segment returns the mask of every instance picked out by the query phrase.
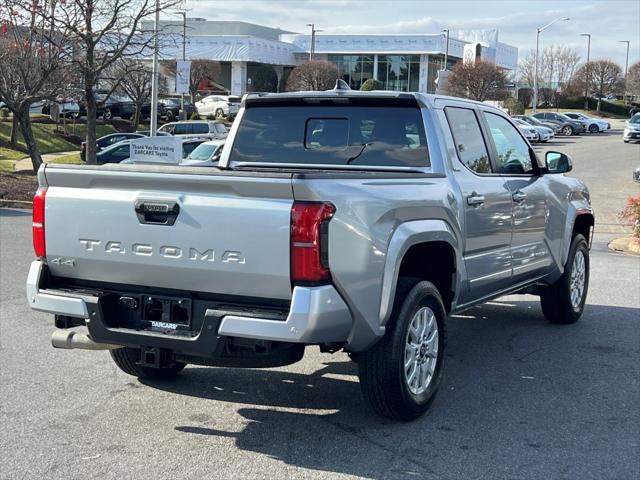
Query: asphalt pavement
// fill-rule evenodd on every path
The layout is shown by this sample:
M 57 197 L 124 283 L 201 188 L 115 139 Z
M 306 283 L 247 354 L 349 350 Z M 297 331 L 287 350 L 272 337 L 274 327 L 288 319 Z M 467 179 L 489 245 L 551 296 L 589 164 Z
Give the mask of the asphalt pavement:
M 279 479 L 283 478 L 556 479 L 640 479 L 640 259 L 609 251 L 606 243 L 623 231 L 614 217 L 628 195 L 640 193 L 640 186 L 631 182 L 631 167 L 640 166 L 640 145 L 623 144 L 619 128 L 613 133 L 562 139 L 536 150 L 557 149 L 574 156 L 574 174 L 588 181 L 599 217 L 592 257 L 591 285 L 584 316 L 576 325 L 554 326 L 543 319 L 536 296 L 508 296 L 450 318 L 444 383 L 428 415 L 410 424 L 382 420 L 368 411 L 361 399 L 355 367 L 344 354 L 322 354 L 310 347 L 301 362 L 288 367 L 264 370 L 243 370 L 188 366 L 176 382 L 142 382 L 119 371 L 106 352 L 54 350 L 50 345 L 53 317 L 28 309 L 23 285 L 32 256 L 29 212 L 0 208 L 0 479 L 41 478 L 152 478 Z

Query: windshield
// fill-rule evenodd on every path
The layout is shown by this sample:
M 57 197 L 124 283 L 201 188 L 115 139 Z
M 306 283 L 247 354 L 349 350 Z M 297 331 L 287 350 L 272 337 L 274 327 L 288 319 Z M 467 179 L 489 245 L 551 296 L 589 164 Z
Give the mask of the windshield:
M 629 121 L 629 123 L 636 124 L 640 124 L 640 113 L 636 113 Z
M 186 158 L 188 160 L 206 161 L 212 158 L 216 152 L 220 147 L 219 145 L 205 144 L 204 142 L 194 149 Z
M 379 103 L 357 102 L 351 99 L 351 104 L 307 104 L 291 106 L 273 105 L 269 103 L 255 105 L 247 108 L 238 129 L 229 161 L 244 162 L 279 163 L 318 165 L 318 164 L 417 167 L 430 166 L 425 133 L 420 110 L 415 103 L 408 103 L 389 102 L 386 106 Z

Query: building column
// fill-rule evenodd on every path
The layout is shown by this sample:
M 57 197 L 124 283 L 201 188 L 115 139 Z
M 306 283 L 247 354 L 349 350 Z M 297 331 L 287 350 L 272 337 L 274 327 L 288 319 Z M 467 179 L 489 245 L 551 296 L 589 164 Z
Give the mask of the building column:
M 231 63 L 231 95 L 241 96 L 243 94 L 247 91 L 247 62 L 237 62 L 235 61 Z
M 378 80 L 378 54 L 374 54 L 373 65 L 373 79 Z
M 419 92 L 427 93 L 429 81 L 428 75 L 429 69 L 428 67 L 429 63 L 429 54 L 421 54 L 420 59 L 419 82 Z
M 277 77 L 277 83 L 276 92 L 279 92 L 280 83 L 283 76 L 284 67 L 280 65 L 272 65 Z

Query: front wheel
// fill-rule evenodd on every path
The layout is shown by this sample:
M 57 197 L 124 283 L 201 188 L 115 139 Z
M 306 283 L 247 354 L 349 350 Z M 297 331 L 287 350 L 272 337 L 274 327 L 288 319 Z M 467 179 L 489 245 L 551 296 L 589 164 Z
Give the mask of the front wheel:
M 600 131 L 599 127 L 595 124 L 591 124 L 588 129 L 590 133 L 599 133 Z
M 224 110 L 220 108 L 219 108 L 215 110 L 215 118 L 220 119 L 224 117 Z
M 572 126 L 567 125 L 563 127 L 562 132 L 564 135 L 569 136 L 573 135 L 574 134 L 574 130 Z
M 106 120 L 110 120 L 112 117 L 112 113 L 110 109 L 105 109 L 103 115 L 103 119 Z
M 405 296 L 401 293 L 397 296 L 393 314 L 387 325 L 387 330 L 383 338 L 371 348 L 358 357 L 358 373 L 363 394 L 366 401 L 377 414 L 393 419 L 407 421 L 415 419 L 427 411 L 434 399 L 443 374 L 446 313 L 441 296 L 435 286 L 427 281 L 422 281 L 413 286 Z
M 160 380 L 166 380 L 174 377 L 185 368 L 186 364 L 181 362 L 177 362 L 173 361 L 157 368 L 142 366 L 138 364 L 141 358 L 141 349 L 125 347 L 109 351 L 114 362 L 124 373 L 141 378 Z
M 567 324 L 575 323 L 581 316 L 583 312 L 587 294 L 589 281 L 589 251 L 587 242 L 583 235 L 577 234 L 573 238 L 562 276 L 553 284 L 545 288 L 541 293 L 541 305 L 544 316 L 552 323 Z

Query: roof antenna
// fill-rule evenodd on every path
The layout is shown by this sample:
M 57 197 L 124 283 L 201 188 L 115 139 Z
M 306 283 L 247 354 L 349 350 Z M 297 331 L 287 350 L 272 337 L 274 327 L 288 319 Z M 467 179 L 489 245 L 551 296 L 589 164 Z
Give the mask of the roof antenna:
M 335 90 L 339 91 L 344 90 L 351 90 L 351 89 L 347 83 L 342 79 L 337 79 L 336 82 L 334 89 Z

